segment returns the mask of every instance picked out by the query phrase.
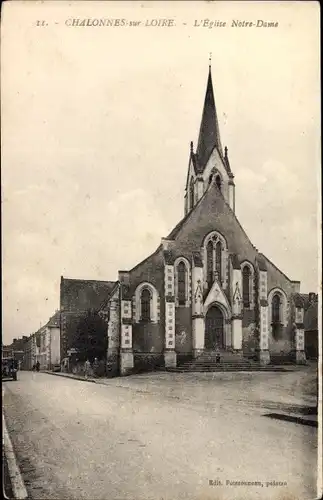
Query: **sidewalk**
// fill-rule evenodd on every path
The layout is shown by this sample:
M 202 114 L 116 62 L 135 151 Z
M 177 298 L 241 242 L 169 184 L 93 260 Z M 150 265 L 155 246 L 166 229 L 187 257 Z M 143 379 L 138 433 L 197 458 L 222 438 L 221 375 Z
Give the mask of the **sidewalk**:
M 3 476 L 3 491 L 5 498 L 10 499 L 14 499 L 14 495 L 12 489 L 9 472 L 7 461 L 4 452 L 3 455 L 3 472 L 2 470 Z
M 2 411 L 3 433 L 3 482 L 4 484 L 3 491 L 8 499 L 27 500 L 28 495 L 24 481 L 18 464 L 17 459 L 8 431 L 5 418 L 4 411 Z

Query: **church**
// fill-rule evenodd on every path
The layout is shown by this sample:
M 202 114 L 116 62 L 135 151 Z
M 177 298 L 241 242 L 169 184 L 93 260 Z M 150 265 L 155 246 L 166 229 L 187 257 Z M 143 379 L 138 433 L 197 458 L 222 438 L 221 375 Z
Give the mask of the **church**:
M 288 360 L 303 364 L 306 360 L 304 352 L 304 305 L 300 290 L 300 282 L 291 280 L 254 246 L 235 215 L 235 183 L 227 148 L 222 146 L 212 81 L 211 66 L 209 69 L 197 147 L 190 144 L 188 169 L 184 197 L 184 216 L 153 253 L 130 270 L 119 270 L 117 282 L 73 280 L 61 277 L 61 356 L 67 355 L 69 320 L 94 306 L 106 320 L 108 340 L 107 365 L 109 373 L 125 375 L 140 370 L 149 370 L 157 367 L 174 368 L 189 359 L 197 359 L 207 352 L 230 353 L 231 356 L 253 358 L 261 365 Z

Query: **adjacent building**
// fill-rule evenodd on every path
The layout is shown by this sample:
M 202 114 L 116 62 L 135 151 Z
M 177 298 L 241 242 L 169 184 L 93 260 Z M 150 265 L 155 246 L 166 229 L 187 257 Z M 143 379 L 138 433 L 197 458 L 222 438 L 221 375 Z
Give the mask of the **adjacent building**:
M 319 341 L 318 318 L 318 295 L 314 293 L 310 293 L 309 295 L 302 294 L 303 299 L 304 303 L 304 320 L 305 342 L 305 353 L 307 359 L 318 359 Z
M 72 279 L 61 277 L 60 290 L 60 327 L 61 349 L 61 360 L 67 357 L 71 350 L 74 346 L 73 342 L 80 319 L 91 309 L 100 312 L 101 316 L 106 317 L 109 311 L 107 306 L 110 294 L 115 285 L 115 282 L 107 281 Z
M 13 348 L 18 346 L 18 340 L 20 349 L 19 353 L 20 365 L 22 370 L 31 370 L 38 360 L 41 369 L 51 370 L 56 365 L 60 364 L 60 312 L 56 311 L 54 315 L 49 320 L 46 325 L 42 326 L 38 331 L 28 336 L 23 336 L 22 339 L 14 339 L 13 343 L 10 347 L 13 352 L 18 352 Z

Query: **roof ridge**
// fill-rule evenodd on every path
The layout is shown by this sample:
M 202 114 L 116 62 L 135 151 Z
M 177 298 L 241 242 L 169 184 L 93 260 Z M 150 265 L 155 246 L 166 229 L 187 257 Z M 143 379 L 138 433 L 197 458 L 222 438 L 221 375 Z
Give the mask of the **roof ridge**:
M 61 279 L 65 281 L 71 281 L 88 282 L 108 283 L 114 283 L 118 280 L 98 280 L 92 279 L 74 278 L 67 278 L 63 276 L 61 276 Z

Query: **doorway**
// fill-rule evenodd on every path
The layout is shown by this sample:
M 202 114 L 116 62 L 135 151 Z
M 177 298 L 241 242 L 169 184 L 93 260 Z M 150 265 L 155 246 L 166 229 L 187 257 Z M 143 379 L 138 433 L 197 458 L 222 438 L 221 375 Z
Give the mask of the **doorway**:
M 225 347 L 224 338 L 224 318 L 222 312 L 218 306 L 214 305 L 209 308 L 209 309 L 206 315 L 205 322 L 205 349 L 212 350 L 217 348 L 222 349 Z

